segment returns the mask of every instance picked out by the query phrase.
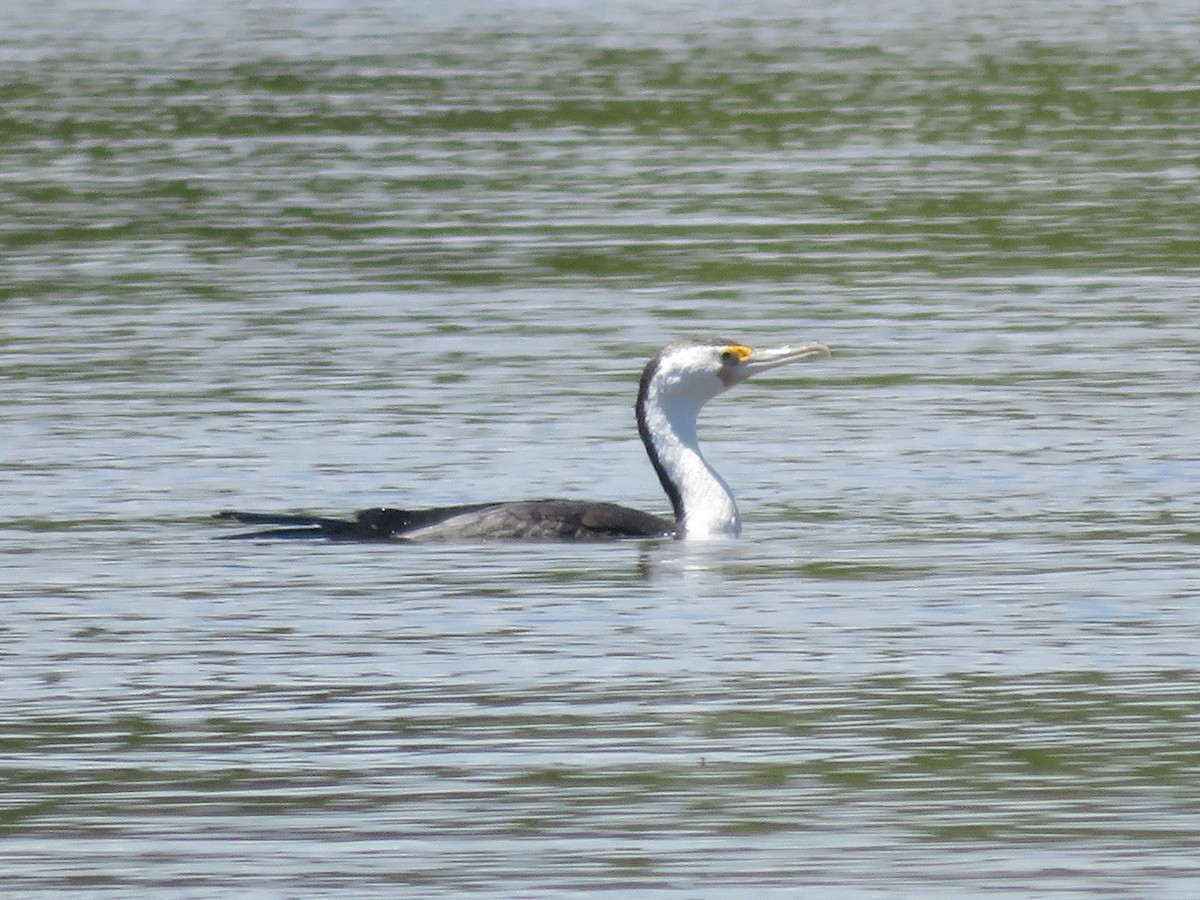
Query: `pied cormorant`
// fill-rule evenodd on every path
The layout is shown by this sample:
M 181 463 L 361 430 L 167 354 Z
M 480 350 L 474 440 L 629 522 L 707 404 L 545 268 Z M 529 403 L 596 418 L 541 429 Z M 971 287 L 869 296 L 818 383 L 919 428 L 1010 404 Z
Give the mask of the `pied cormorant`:
M 349 540 L 455 541 L 515 540 L 598 540 L 620 538 L 659 538 L 700 539 L 738 536 L 742 524 L 730 488 L 705 459 L 698 445 L 697 418 L 706 402 L 757 373 L 790 362 L 829 355 L 827 347 L 817 342 L 771 349 L 757 349 L 725 340 L 687 340 L 668 345 L 649 361 L 642 374 L 636 405 L 638 430 L 652 464 L 673 508 L 673 520 L 610 503 L 563 499 L 484 503 L 415 510 L 376 508 L 361 510 L 352 520 L 300 515 L 224 511 L 217 516 L 249 524 L 275 527 L 233 537 L 254 538 L 313 537 Z

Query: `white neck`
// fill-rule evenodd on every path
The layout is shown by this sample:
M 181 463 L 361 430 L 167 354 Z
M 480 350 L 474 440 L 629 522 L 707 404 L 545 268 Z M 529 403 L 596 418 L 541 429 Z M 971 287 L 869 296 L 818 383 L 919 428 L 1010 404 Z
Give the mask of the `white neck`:
M 639 417 L 639 428 L 648 453 L 675 508 L 676 519 L 683 538 L 698 539 L 739 536 L 740 519 L 735 501 L 727 484 L 707 462 L 699 448 L 696 428 L 699 411 L 707 397 L 674 397 L 667 401 L 652 383 L 646 392 Z

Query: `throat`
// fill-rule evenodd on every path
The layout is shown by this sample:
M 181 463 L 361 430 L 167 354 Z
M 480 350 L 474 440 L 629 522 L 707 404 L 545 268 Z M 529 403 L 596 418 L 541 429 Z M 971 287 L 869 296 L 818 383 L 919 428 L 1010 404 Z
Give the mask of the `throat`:
M 648 454 L 663 487 L 672 503 L 680 536 L 692 539 L 735 537 L 740 533 L 740 519 L 735 501 L 727 484 L 705 459 L 699 448 L 696 430 L 696 416 L 699 411 L 686 408 L 665 408 L 657 404 L 639 404 L 639 429 Z
M 736 503 L 728 486 L 697 450 L 683 454 L 673 475 L 680 487 L 682 514 L 676 518 L 684 536 L 693 539 L 702 539 L 722 537 L 737 537 L 740 533 L 740 519 Z

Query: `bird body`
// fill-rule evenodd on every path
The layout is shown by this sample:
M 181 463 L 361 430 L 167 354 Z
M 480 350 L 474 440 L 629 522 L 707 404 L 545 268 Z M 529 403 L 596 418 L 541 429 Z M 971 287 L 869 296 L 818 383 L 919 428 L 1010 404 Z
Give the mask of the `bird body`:
M 617 538 L 673 538 L 676 529 L 673 521 L 616 504 L 564 499 L 547 499 L 524 501 L 504 501 L 417 510 L 370 508 L 357 512 L 353 519 L 267 513 L 223 512 L 218 516 L 248 524 L 281 526 L 236 537 L 325 538 L 366 541 L 392 539 L 427 542 L 448 541 L 524 540 L 529 541 L 606 540 Z
M 352 520 L 302 515 L 226 511 L 217 515 L 246 524 L 274 527 L 233 537 L 258 538 L 323 538 L 366 541 L 604 540 L 618 538 L 685 538 L 695 540 L 738 536 L 742 525 L 731 489 L 706 460 L 698 445 L 697 420 L 702 407 L 712 398 L 758 372 L 790 362 L 828 355 L 828 349 L 818 342 L 762 351 L 724 340 L 681 341 L 664 348 L 646 365 L 640 382 L 636 410 L 639 435 L 673 509 L 672 520 L 611 503 L 558 499 L 471 504 L 416 510 L 376 508 L 361 510 Z

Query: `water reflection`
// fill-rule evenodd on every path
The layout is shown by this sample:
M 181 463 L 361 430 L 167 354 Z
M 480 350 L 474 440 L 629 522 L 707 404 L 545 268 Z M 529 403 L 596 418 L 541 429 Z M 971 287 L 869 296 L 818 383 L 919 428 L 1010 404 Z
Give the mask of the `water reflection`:
M 5 207 L 0 426 L 5 436 L 3 748 L 7 892 L 30 897 L 104 883 L 145 897 L 244 890 L 391 896 L 397 887 L 538 894 L 608 888 L 693 893 L 821 887 L 846 892 L 1186 893 L 1195 880 L 1196 546 L 1195 207 L 1194 11 L 1184 3 L 1142 8 L 1096 1 L 1053 10 L 960 8 L 943 18 L 759 5 L 753 14 L 689 4 L 566 12 L 443 4 L 433 11 L 250 4 L 237 15 L 138 3 L 9 14 L 0 42 Z M 565 494 L 667 511 L 634 430 L 631 402 L 646 355 L 681 333 L 716 333 L 769 344 L 811 335 L 837 345 L 830 365 L 749 386 L 701 420 L 705 451 L 737 492 L 746 538 L 712 545 L 412 547 L 214 542 L 209 513 L 252 497 L 259 508 L 342 512 L 381 503 L 416 506 Z

